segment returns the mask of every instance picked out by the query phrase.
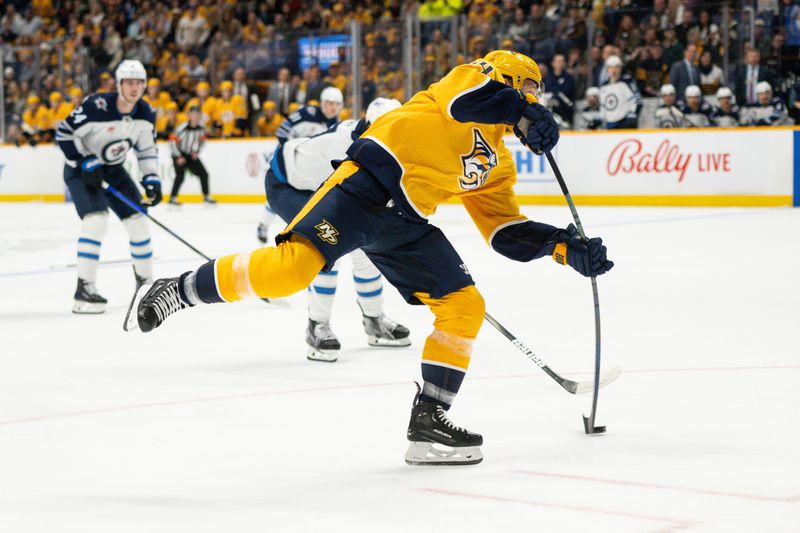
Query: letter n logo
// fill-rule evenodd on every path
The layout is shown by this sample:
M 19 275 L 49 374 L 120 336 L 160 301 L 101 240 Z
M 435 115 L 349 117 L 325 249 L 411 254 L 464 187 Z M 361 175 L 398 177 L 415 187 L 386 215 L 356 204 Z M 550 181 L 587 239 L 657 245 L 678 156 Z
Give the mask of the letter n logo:
M 329 244 L 334 245 L 338 243 L 337 237 L 339 233 L 329 222 L 324 219 L 323 218 L 322 222 L 314 226 L 318 231 L 318 237 Z

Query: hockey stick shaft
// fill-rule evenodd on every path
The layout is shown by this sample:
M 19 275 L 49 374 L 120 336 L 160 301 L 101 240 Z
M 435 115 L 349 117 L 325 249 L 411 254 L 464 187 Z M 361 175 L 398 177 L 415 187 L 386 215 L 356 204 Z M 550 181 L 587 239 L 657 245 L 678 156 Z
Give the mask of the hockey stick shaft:
M 211 258 L 192 245 L 169 228 L 152 216 L 143 208 L 135 203 L 130 199 L 111 185 L 107 183 L 105 189 L 129 207 L 141 214 L 145 216 L 150 220 L 189 248 L 207 261 L 211 261 Z
M 596 277 L 592 277 L 591 280 L 594 304 L 595 326 L 595 360 L 594 379 L 593 398 L 590 416 L 588 418 L 584 416 L 584 426 L 587 434 L 595 433 L 595 428 L 594 423 L 596 416 L 600 384 L 601 352 L 601 330 L 599 296 L 597 286 Z M 551 152 L 546 152 L 545 155 L 566 200 L 582 240 L 586 241 L 588 240 L 586 236 L 575 205 L 562 174 Z M 598 432 L 603 432 L 605 428 L 601 430 L 598 427 Z

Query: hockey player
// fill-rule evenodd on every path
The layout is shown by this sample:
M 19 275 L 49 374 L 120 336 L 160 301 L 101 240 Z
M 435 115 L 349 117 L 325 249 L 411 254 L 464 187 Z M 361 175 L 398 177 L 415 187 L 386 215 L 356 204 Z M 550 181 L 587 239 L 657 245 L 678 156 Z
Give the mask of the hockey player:
M 711 118 L 715 126 L 725 128 L 732 128 L 736 127 L 740 124 L 739 107 L 734 102 L 734 96 L 732 91 L 726 87 L 721 87 L 716 91 L 716 96 L 718 100 L 718 106 L 713 108 Z
M 607 129 L 634 129 L 638 127 L 638 118 L 642 105 L 642 100 L 635 81 L 629 76 L 622 73 L 623 64 L 619 56 L 613 55 L 608 57 L 605 64 L 609 77 L 607 82 L 600 87 L 600 99 L 602 108 L 603 120 Z
M 141 206 L 141 196 L 135 184 L 123 166 L 129 149 L 134 148 L 142 176 L 141 182 L 150 205 L 157 205 L 162 198 L 154 131 L 155 114 L 150 105 L 140 99 L 145 89 L 146 73 L 142 63 L 134 60 L 121 61 L 116 71 L 117 93 L 99 93 L 88 96 L 57 128 L 56 141 L 65 156 L 64 178 L 82 223 L 77 252 L 78 281 L 74 299 L 73 313 L 104 313 L 106 301 L 98 292 L 95 285 L 101 244 L 106 231 L 109 207 L 120 218 L 130 237 L 130 251 L 134 265 L 134 274 L 137 287 L 153 281 L 152 252 L 149 228 L 145 217 L 103 189 L 102 185 L 104 181 Z
M 580 113 L 586 129 L 593 130 L 602 129 L 603 125 L 601 108 L 600 103 L 600 90 L 596 87 L 589 87 L 586 91 L 586 105 L 581 109 Z
M 656 127 L 661 128 L 671 128 L 686 127 L 687 125 L 683 114 L 676 104 L 676 88 L 671 84 L 664 84 L 660 89 L 659 93 L 661 97 L 662 102 L 655 112 L 655 119 Z
M 446 415 L 466 375 L 474 341 L 484 319 L 484 302 L 462 260 L 441 230 L 426 221 L 441 203 L 458 197 L 492 249 L 512 259 L 525 262 L 548 255 L 586 276 L 602 275 L 613 267 L 600 238 L 582 242 L 574 225 L 564 229 L 529 220 L 520 213 L 513 187 L 516 179 L 514 160 L 502 139 L 509 124 L 531 150 L 551 151 L 560 137 L 553 115 L 536 101 L 541 89 L 541 74 L 534 60 L 511 51 L 495 51 L 474 62 L 454 67 L 443 79 L 412 97 L 405 105 L 381 117 L 347 149 L 348 156 L 276 240 L 277 246 L 219 258 L 179 277 L 157 280 L 152 286 L 142 287 L 132 299 L 124 328 L 151 331 L 177 311 L 203 303 L 230 302 L 249 296 L 282 297 L 306 288 L 320 270 L 328 272 L 342 255 L 360 247 L 410 304 L 427 304 L 435 316 L 433 333 L 427 338 L 422 355 L 423 386 L 414 399 L 407 437 L 411 442 L 405 459 L 410 464 L 473 464 L 481 461 L 482 436 L 454 425 Z
M 331 160 L 345 160 L 347 147 L 379 116 L 400 106 L 399 101 L 379 98 L 368 106 L 365 120 L 346 120 L 313 137 L 300 137 L 288 141 L 275 150 L 265 181 L 266 193 L 272 208 L 287 224 L 293 219 L 332 171 Z M 349 254 L 353 264 L 353 273 L 358 303 L 363 315 L 362 321 L 370 346 L 410 346 L 409 329 L 384 316 L 381 274 L 361 250 L 357 249 Z M 327 272 L 321 272 L 308 288 L 308 303 L 309 321 L 306 333 L 307 358 L 314 361 L 336 362 L 341 344 L 329 326 L 341 259 Z
M 712 109 L 710 105 L 702 99 L 702 93 L 700 87 L 696 85 L 688 85 L 685 91 L 685 102 L 679 104 L 679 108 L 685 119 L 687 127 L 708 127 L 712 126 Z
M 307 105 L 290 114 L 283 122 L 276 132 L 279 147 L 288 140 L 301 137 L 310 137 L 322 132 L 339 122 L 338 118 L 343 106 L 343 93 L 335 87 L 327 87 L 320 93 L 320 106 Z M 260 242 L 266 244 L 268 239 L 268 229 L 277 214 L 270 206 L 268 197 L 263 215 L 257 229 L 257 236 Z
M 749 108 L 750 117 L 750 123 L 759 126 L 768 126 L 789 125 L 793 122 L 789 118 L 786 108 L 780 97 L 773 96 L 772 88 L 769 82 L 763 81 L 756 84 L 756 89 L 758 104 Z
M 188 120 L 177 126 L 174 132 L 169 137 L 170 146 L 175 174 L 175 178 L 169 200 L 170 205 L 179 206 L 178 195 L 185 176 L 187 169 L 200 180 L 204 203 L 208 205 L 216 204 L 215 200 L 210 197 L 209 180 L 208 173 L 199 156 L 206 143 L 205 128 L 201 121 L 201 112 L 199 106 L 194 106 L 189 109 Z

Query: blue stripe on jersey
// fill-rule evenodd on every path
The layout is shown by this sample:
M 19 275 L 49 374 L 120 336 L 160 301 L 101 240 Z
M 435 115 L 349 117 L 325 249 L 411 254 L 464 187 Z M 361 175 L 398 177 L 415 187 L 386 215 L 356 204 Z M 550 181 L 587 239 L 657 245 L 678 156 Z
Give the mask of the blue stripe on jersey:
M 77 255 L 80 258 L 85 258 L 95 260 L 99 260 L 99 256 L 98 254 L 94 254 L 83 252 L 78 252 Z
M 151 241 L 150 237 L 147 240 L 141 241 L 136 242 L 130 241 L 130 246 L 138 247 L 148 245 Z
M 316 293 L 324 295 L 334 295 L 336 291 L 336 288 L 319 287 L 319 286 L 314 285 L 313 288 Z
M 369 292 L 365 292 L 357 291 L 357 295 L 360 297 L 365 298 L 377 296 L 381 294 L 382 292 L 382 287 L 374 291 Z
M 338 271 L 336 271 L 332 270 L 327 272 L 323 271 L 319 272 L 319 275 L 334 276 L 338 275 Z
M 381 275 L 379 273 L 376 277 L 370 278 L 361 278 L 354 275 L 353 278 L 356 283 L 368 283 L 380 280 L 381 279 Z
M 131 253 L 131 257 L 135 259 L 146 259 L 151 258 L 153 254 L 152 252 L 147 252 L 149 253 L 141 254 L 137 254 Z
M 158 157 L 156 156 L 147 156 L 145 157 L 137 157 L 137 160 L 142 161 L 140 160 L 151 159 L 158 159 Z
M 101 241 L 99 241 L 83 237 L 82 237 L 78 239 L 78 243 L 82 243 L 89 244 L 97 246 L 101 246 Z

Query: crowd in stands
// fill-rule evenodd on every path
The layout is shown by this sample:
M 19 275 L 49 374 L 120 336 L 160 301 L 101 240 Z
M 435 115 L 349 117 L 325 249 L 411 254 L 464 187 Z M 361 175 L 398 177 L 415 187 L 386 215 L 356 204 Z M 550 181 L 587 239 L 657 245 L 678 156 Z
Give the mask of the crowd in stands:
M 665 126 L 715 125 L 714 111 L 729 104 L 741 110 L 735 122 L 728 111 L 726 125 L 800 122 L 800 98 L 796 75 L 799 71 L 800 0 L 758 0 L 755 4 L 734 2 L 727 17 L 719 0 L 705 5 L 698 0 L 466 0 L 141 0 L 37 0 L 1 2 L 0 39 L 2 46 L 6 140 L 36 142 L 50 140 L 55 126 L 89 92 L 114 90 L 114 70 L 122 59 L 140 59 L 149 75 L 146 100 L 158 110 L 158 135 L 166 137 L 194 104 L 200 107 L 210 137 L 273 136 L 283 117 L 302 105 L 316 102 L 325 86 L 336 86 L 344 92 L 346 102 L 352 102 L 351 64 L 344 46 L 339 49 L 339 59 L 323 69 L 316 65 L 300 70 L 296 55 L 287 55 L 284 63 L 260 70 L 252 68 L 245 50 L 277 53 L 300 32 L 347 33 L 353 19 L 365 25 L 359 92 L 364 105 L 379 95 L 405 100 L 402 31 L 404 17 L 418 15 L 423 31 L 418 45 L 422 67 L 415 82 L 423 88 L 439 79 L 455 64 L 480 57 L 492 49 L 505 48 L 529 54 L 540 63 L 547 94 L 546 101 L 565 128 L 638 127 L 643 98 L 657 98 L 673 120 L 658 123 Z M 440 18 L 463 14 L 467 24 L 458 24 L 457 41 L 467 43 L 464 49 L 451 40 L 453 21 Z M 764 107 L 766 101 L 780 115 L 746 112 L 748 108 Z M 610 110 L 606 101 L 626 97 L 627 108 Z M 708 115 L 708 124 L 693 115 Z M 342 117 L 351 114 L 346 104 Z

